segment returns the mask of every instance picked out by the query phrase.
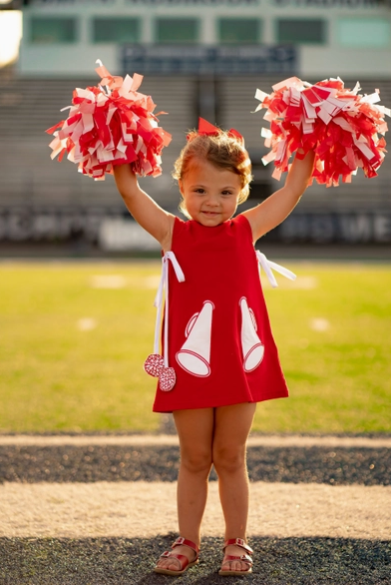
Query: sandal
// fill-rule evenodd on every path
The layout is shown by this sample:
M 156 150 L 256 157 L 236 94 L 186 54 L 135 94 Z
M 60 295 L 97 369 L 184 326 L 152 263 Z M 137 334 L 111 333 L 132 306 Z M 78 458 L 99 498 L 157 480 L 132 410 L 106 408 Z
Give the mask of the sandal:
M 166 551 L 162 554 L 160 558 L 172 558 L 178 561 L 179 565 L 179 570 L 173 570 L 162 568 L 156 566 L 153 571 L 156 573 L 174 576 L 184 574 L 187 570 L 187 569 L 198 563 L 199 551 L 199 547 L 193 542 L 182 537 L 178 537 L 175 541 L 171 547 L 173 549 L 178 546 L 184 545 L 190 547 L 196 554 L 196 555 L 193 561 L 189 561 L 189 560 L 185 555 L 179 554 L 175 554 L 174 552 Z
M 223 561 L 222 565 L 230 563 L 234 561 L 239 561 L 243 562 L 248 565 L 248 569 L 240 571 L 228 570 L 220 570 L 218 575 L 225 576 L 247 575 L 252 573 L 252 567 L 253 563 L 251 558 L 249 555 L 253 554 L 253 550 L 249 547 L 243 539 L 237 538 L 225 541 L 223 549 L 225 551 L 226 547 L 230 545 L 235 545 L 240 547 L 244 549 L 248 553 L 239 556 L 233 555 L 225 555 Z

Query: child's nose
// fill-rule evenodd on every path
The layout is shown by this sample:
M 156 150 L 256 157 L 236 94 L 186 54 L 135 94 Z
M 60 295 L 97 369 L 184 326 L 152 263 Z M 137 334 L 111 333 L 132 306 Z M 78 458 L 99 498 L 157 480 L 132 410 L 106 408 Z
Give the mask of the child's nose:
M 219 204 L 218 196 L 213 194 L 210 194 L 208 199 L 208 203 L 211 205 L 216 206 Z

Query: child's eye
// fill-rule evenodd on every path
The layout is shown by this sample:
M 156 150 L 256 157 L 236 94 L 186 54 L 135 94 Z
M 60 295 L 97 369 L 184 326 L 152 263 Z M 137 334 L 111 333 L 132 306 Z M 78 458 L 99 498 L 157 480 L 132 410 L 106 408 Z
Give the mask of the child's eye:
M 195 192 L 198 193 L 204 193 L 205 191 L 205 190 L 201 188 L 199 188 L 195 189 Z
M 226 191 L 228 190 L 224 191 L 221 193 L 224 195 L 232 195 L 232 192 L 230 191 Z

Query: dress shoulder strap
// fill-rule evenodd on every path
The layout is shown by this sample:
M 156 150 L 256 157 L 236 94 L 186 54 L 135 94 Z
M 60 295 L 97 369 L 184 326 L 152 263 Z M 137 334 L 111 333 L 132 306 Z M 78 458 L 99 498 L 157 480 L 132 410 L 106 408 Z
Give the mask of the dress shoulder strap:
M 250 238 L 251 243 L 253 242 L 252 238 L 253 238 L 252 230 L 249 221 L 246 216 L 241 213 L 241 214 L 238 215 L 232 220 L 241 231 L 243 233 L 243 237 L 247 237 Z
M 183 220 L 177 216 L 175 216 L 172 238 L 172 243 L 171 247 L 174 251 L 179 244 L 180 246 L 180 239 L 186 230 L 188 230 L 189 226 L 187 225 L 189 222 Z

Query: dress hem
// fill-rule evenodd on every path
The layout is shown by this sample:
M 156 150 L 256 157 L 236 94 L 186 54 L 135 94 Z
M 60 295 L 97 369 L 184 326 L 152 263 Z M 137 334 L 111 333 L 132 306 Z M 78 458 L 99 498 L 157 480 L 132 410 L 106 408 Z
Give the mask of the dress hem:
M 153 407 L 152 412 L 157 413 L 164 414 L 171 413 L 178 410 L 190 410 L 212 408 L 218 408 L 226 406 L 231 406 L 239 404 L 252 403 L 264 402 L 268 400 L 272 400 L 282 398 L 289 398 L 289 394 L 283 394 L 279 395 L 275 395 L 256 400 L 242 400 L 238 402 L 227 403 L 214 405 L 189 407 L 180 408 L 176 408 L 169 410 L 158 410 Z

